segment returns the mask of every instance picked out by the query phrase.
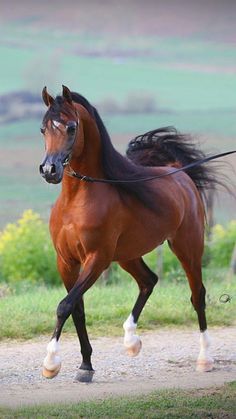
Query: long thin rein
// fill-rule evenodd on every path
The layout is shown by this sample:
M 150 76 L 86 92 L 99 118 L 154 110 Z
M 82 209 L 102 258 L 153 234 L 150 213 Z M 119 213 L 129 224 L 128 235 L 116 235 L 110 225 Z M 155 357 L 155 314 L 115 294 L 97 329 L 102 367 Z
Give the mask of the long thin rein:
M 166 173 L 159 175 L 154 175 L 149 177 L 134 179 L 126 180 L 114 179 L 110 179 L 94 178 L 89 176 L 83 175 L 78 172 L 76 172 L 71 168 L 69 164 L 68 163 L 69 171 L 65 172 L 70 176 L 86 182 L 108 183 L 109 184 L 120 184 L 131 183 L 144 182 L 165 177 L 197 166 L 218 158 L 226 156 L 231 154 L 236 153 L 236 150 L 232 150 L 234 151 L 230 151 L 203 158 L 197 161 L 191 163 L 179 168 L 177 168 L 167 173 Z

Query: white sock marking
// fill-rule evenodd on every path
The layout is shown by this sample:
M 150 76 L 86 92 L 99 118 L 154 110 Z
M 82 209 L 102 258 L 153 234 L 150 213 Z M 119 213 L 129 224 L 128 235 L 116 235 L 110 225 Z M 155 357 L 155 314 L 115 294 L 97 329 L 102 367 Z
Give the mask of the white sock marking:
M 210 341 L 209 335 L 207 330 L 205 331 L 200 333 L 200 352 L 198 357 L 198 361 L 201 363 L 202 362 L 206 362 L 213 363 L 213 360 L 209 353 Z
M 47 346 L 47 355 L 44 360 L 43 363 L 43 365 L 47 370 L 52 371 L 56 369 L 61 363 L 61 360 L 59 354 L 58 356 L 59 348 L 59 344 L 55 337 L 49 343 Z
M 125 322 L 124 321 L 123 327 L 125 332 L 124 339 L 124 345 L 127 347 L 131 347 L 135 346 L 140 339 L 137 335 L 134 334 L 135 331 L 138 324 L 134 323 L 133 315 L 131 313 Z

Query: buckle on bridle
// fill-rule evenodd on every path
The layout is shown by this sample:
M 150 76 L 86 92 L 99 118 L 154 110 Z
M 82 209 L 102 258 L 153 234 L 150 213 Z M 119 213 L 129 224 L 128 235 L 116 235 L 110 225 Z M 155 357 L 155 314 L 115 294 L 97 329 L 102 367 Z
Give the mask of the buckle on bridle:
M 67 175 L 71 177 L 75 177 L 76 173 L 71 167 L 69 163 L 69 159 L 67 163 L 67 164 L 64 165 L 68 167 L 68 168 L 65 172 Z
M 62 164 L 63 166 L 64 167 L 68 165 L 70 160 L 70 156 L 68 155 L 65 159 Z

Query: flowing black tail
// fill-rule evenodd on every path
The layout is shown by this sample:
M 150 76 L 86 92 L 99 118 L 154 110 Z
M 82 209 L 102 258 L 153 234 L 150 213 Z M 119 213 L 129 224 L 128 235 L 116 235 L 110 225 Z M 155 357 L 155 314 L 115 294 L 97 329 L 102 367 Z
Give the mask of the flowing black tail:
M 221 185 L 227 188 L 226 184 L 222 181 L 221 176 L 217 173 L 216 166 L 211 164 L 194 164 L 205 159 L 207 160 L 205 153 L 197 148 L 190 136 L 181 134 L 173 127 L 165 127 L 163 128 L 157 129 L 138 136 L 129 142 L 127 152 L 127 157 L 135 163 L 144 166 L 163 166 L 170 165 L 177 168 L 193 164 L 192 167 L 184 170 L 192 179 L 200 192 L 204 194 L 207 189 L 214 189 L 217 185 Z

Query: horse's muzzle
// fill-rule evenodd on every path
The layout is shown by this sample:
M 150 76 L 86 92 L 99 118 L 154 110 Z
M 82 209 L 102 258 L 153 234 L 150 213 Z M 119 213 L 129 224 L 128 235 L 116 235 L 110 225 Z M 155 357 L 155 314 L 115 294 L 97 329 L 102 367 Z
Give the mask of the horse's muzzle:
M 47 156 L 40 166 L 39 165 L 39 170 L 42 177 L 49 183 L 57 184 L 61 182 L 63 175 L 64 167 L 62 162 L 61 159 L 56 158 L 53 156 Z

